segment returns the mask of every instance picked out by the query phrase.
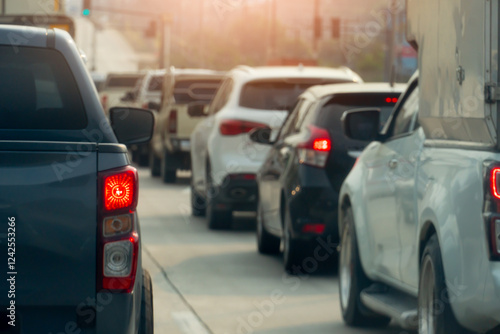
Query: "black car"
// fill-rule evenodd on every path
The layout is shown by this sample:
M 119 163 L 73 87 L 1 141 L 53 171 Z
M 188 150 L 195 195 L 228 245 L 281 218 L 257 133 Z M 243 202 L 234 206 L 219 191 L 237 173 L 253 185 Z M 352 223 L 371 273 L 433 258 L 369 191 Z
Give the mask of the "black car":
M 275 140 L 272 139 L 272 131 L 268 128 L 254 130 L 250 136 L 253 141 L 274 145 L 257 175 L 258 188 L 257 239 L 259 252 L 265 254 L 279 253 L 282 238 L 284 242 L 284 254 L 285 270 L 291 273 L 296 272 L 306 257 L 315 255 L 313 243 L 319 236 L 329 244 L 337 244 L 339 239 L 337 227 L 337 218 L 338 194 L 344 179 L 348 174 L 355 162 L 356 158 L 368 143 L 363 141 L 353 141 L 343 135 L 341 117 L 346 110 L 368 107 L 377 107 L 381 109 L 382 124 L 388 118 L 401 93 L 405 89 L 404 85 L 397 85 L 392 87 L 387 84 L 376 83 L 374 84 L 350 84 L 319 86 L 312 87 L 300 96 L 296 106 L 282 127 Z

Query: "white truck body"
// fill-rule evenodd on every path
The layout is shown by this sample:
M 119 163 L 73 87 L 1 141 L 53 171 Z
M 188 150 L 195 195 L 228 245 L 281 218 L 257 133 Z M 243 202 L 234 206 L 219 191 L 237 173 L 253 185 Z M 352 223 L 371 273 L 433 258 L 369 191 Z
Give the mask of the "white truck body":
M 440 140 L 465 141 L 489 147 L 497 146 L 497 113 L 498 53 L 498 32 L 499 0 L 472 1 L 468 0 L 448 0 L 444 1 L 426 0 L 407 0 L 407 38 L 418 50 L 419 64 L 420 104 L 419 119 L 428 139 Z

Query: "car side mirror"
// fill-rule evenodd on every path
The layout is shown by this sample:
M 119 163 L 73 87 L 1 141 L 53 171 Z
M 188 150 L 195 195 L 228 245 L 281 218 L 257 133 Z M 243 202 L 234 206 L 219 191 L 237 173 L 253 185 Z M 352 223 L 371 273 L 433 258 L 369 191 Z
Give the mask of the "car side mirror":
M 160 104 L 155 102 L 150 102 L 152 101 L 148 102 L 147 106 L 149 110 L 159 111 L 160 109 Z
M 252 129 L 249 133 L 249 136 L 252 141 L 256 143 L 268 145 L 270 145 L 274 143 L 271 141 L 271 137 L 272 129 L 268 127 L 263 127 L 265 128 L 256 128 Z
M 113 130 L 119 142 L 126 145 L 146 143 L 152 138 L 154 125 L 154 115 L 152 111 L 143 109 L 119 107 L 110 108 L 110 119 Z
M 206 105 L 207 104 L 203 104 L 195 103 L 197 104 L 193 104 L 189 105 L 188 110 L 188 115 L 191 117 L 202 117 L 207 116 L 206 111 L 205 113 Z
M 362 141 L 372 141 L 378 139 L 380 126 L 380 109 L 355 109 L 344 112 L 341 119 L 344 133 L 350 139 Z

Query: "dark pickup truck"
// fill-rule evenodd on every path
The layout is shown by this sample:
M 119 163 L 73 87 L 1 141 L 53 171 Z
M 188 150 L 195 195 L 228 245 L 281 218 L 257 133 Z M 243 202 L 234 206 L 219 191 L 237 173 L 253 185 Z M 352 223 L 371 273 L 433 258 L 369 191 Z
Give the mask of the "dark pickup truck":
M 106 118 L 90 76 L 70 35 L 62 30 L 9 26 L 0 26 L 0 333 L 58 333 L 82 334 L 87 333 L 153 333 L 152 285 L 150 275 L 142 268 L 139 220 L 136 209 L 138 200 L 138 172 L 130 166 L 125 145 L 146 142 L 151 138 L 155 118 L 148 110 L 117 108 L 110 110 L 110 122 Z

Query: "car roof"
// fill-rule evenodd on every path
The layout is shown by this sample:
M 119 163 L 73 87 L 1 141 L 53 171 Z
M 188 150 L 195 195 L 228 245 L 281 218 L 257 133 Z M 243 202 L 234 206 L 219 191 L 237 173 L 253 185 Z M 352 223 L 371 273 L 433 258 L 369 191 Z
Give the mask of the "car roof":
M 251 67 L 242 65 L 234 68 L 230 72 L 233 77 L 237 77 L 243 81 L 272 79 L 275 78 L 327 78 L 358 82 L 363 82 L 360 76 L 347 67 L 331 68 L 330 67 L 298 66 L 273 66 Z
M 0 27 L 0 45 L 5 45 L 12 46 L 14 49 L 16 45 L 25 46 L 45 48 L 50 48 L 47 44 L 48 29 L 44 28 L 26 26 L 12 25 L 6 25 L 2 24 Z M 22 43 L 18 40 L 19 45 L 12 41 L 12 36 L 22 37 L 21 38 Z M 54 29 L 59 34 L 58 30 L 62 32 L 62 30 Z
M 309 96 L 314 99 L 321 99 L 321 98 L 336 94 L 361 93 L 403 93 L 407 86 L 408 85 L 399 83 L 395 84 L 392 86 L 388 83 L 363 83 L 359 84 L 353 83 L 348 83 L 344 84 L 319 85 L 311 87 L 307 90 L 300 96 L 304 97 Z
M 192 68 L 181 68 L 183 69 L 176 68 L 172 66 L 167 73 L 171 74 L 170 73 L 174 75 L 175 76 L 186 75 L 190 75 L 194 76 L 199 75 L 203 76 L 208 75 L 219 76 L 223 77 L 226 73 L 227 72 L 206 69 Z

